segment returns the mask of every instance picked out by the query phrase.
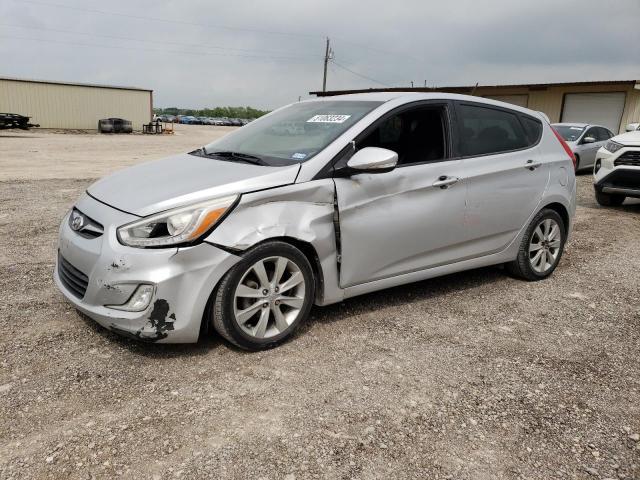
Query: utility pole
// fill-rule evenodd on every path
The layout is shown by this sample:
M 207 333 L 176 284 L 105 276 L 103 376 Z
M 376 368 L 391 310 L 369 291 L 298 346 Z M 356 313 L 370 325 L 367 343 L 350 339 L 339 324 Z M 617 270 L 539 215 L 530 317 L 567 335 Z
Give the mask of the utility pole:
M 324 65 L 323 84 L 322 91 L 325 92 L 326 90 L 327 75 L 327 71 L 328 63 L 331 58 L 333 58 L 333 52 L 331 48 L 330 47 L 330 40 L 328 36 L 326 39 L 326 45 L 324 61 Z

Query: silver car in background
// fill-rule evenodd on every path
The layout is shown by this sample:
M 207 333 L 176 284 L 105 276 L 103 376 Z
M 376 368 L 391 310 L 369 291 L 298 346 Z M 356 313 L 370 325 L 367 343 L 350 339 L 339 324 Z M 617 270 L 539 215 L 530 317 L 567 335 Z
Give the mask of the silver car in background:
M 601 126 L 582 123 L 556 123 L 551 125 L 563 138 L 571 148 L 576 158 L 576 172 L 582 169 L 592 168 L 594 165 L 597 151 L 608 142 L 607 141 L 615 135 L 608 128 Z
M 503 264 L 511 274 L 530 281 L 544 279 L 556 269 L 571 229 L 575 206 L 576 185 L 571 151 L 540 113 L 497 101 L 453 94 L 397 92 L 350 95 L 301 102 L 281 108 L 216 141 L 194 151 L 122 170 L 91 185 L 62 220 L 54 278 L 59 289 L 74 306 L 108 329 L 141 340 L 164 342 L 194 342 L 211 328 L 238 347 L 254 350 L 272 347 L 289 337 L 306 318 L 313 304 L 326 305 L 369 292 L 473 268 Z

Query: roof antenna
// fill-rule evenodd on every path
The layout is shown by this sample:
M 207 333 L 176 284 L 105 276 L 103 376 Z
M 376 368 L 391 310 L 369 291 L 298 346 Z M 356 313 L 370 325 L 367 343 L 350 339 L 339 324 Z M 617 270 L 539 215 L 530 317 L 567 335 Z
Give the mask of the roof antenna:
M 478 86 L 478 81 L 473 88 L 470 94 L 471 95 L 473 96 L 474 95 L 476 90 Z

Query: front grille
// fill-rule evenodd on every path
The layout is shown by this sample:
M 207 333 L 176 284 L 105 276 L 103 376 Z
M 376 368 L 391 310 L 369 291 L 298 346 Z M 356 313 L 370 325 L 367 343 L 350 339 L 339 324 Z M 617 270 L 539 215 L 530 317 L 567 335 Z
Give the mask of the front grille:
M 59 277 L 63 285 L 72 293 L 77 297 L 81 299 L 83 298 L 86 292 L 88 284 L 88 277 L 83 273 L 72 265 L 59 254 L 58 255 L 58 271 Z
M 76 208 L 74 208 L 69 216 L 69 227 L 81 236 L 88 239 L 97 238 L 103 235 L 104 227 L 99 223 L 87 216 Z M 77 220 L 77 224 L 73 224 L 76 222 Z
M 635 166 L 640 167 L 640 150 L 636 151 L 627 151 L 622 154 L 614 161 L 614 165 L 617 166 L 625 165 L 628 166 Z

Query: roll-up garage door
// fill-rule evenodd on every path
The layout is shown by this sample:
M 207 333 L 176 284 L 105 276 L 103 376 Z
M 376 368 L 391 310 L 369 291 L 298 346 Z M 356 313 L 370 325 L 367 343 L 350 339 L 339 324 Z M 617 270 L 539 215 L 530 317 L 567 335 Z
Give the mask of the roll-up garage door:
M 485 98 L 504 102 L 509 103 L 523 107 L 527 108 L 528 102 L 528 94 L 519 94 L 517 95 L 504 95 L 486 96 Z
M 561 121 L 566 122 L 587 123 L 605 126 L 615 133 L 619 132 L 626 97 L 624 92 L 612 92 L 610 93 L 577 93 L 565 94 Z

